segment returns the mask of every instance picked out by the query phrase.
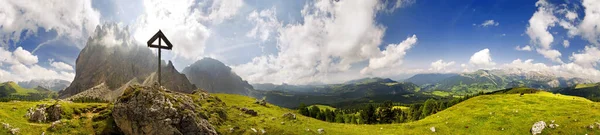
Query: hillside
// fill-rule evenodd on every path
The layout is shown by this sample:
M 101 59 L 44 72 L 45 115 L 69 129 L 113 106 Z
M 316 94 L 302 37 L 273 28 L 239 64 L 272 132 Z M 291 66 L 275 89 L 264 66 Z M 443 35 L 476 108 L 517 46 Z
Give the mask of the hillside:
M 6 101 L 11 100 L 27 100 L 32 101 L 45 99 L 49 98 L 53 98 L 57 97 L 57 96 L 56 92 L 40 87 L 38 87 L 31 89 L 24 88 L 17 84 L 17 83 L 10 81 L 12 82 L 8 82 L 0 83 L 0 100 Z
M 327 104 L 337 107 L 372 102 L 382 102 L 387 100 L 391 100 L 395 102 L 410 103 L 422 102 L 430 98 L 434 98 L 436 95 L 427 95 L 419 93 L 419 86 L 409 82 L 398 82 L 388 79 L 367 78 L 342 84 L 316 85 L 289 85 L 285 84 L 272 87 L 273 89 L 264 91 L 260 90 L 252 91 L 252 97 L 262 98 L 265 97 L 267 101 L 282 107 L 290 108 L 294 108 L 298 106 L 302 103 L 309 105 L 314 104 Z
M 555 90 L 555 92 L 567 95 L 570 95 L 584 97 L 593 101 L 600 101 L 600 83 L 588 83 L 586 84 L 578 84 L 574 86 L 570 87 L 562 88 Z
M 225 94 L 211 94 L 218 99 L 208 99 L 207 102 L 218 103 L 223 102 L 226 107 L 221 108 L 227 117 L 217 124 L 213 119 L 214 115 L 208 115 L 219 134 L 251 134 L 258 132 L 285 134 L 317 134 L 320 128 L 327 134 L 362 134 L 366 133 L 375 134 L 432 134 L 431 127 L 435 127 L 436 134 L 529 134 L 529 130 L 536 121 L 544 121 L 549 124 L 553 121 L 561 126 L 554 129 L 548 128 L 544 129 L 543 134 L 600 134 L 600 128 L 590 129 L 586 127 L 590 125 L 594 126 L 594 122 L 600 122 L 600 104 L 578 97 L 559 95 L 541 91 L 534 94 L 526 94 L 522 96 L 518 94 L 495 94 L 478 96 L 462 102 L 436 114 L 431 115 L 419 121 L 397 124 L 360 125 L 352 124 L 330 123 L 297 114 L 296 111 L 275 106 L 269 103 L 264 106 L 254 103 L 255 99 L 241 95 Z M 39 134 L 43 132 L 54 134 L 85 134 L 119 132 L 110 126 L 115 124 L 110 116 L 110 111 L 105 109 L 113 107 L 100 103 L 77 103 L 59 102 L 66 111 L 62 114 L 63 118 L 57 129 L 52 127 L 52 123 L 36 123 L 28 122 L 26 118 L 22 117 L 25 113 L 27 108 L 33 107 L 37 104 L 51 102 L 0 102 L 0 122 L 7 123 L 13 127 L 20 128 L 21 134 Z M 240 108 L 253 109 L 259 115 L 253 116 L 243 113 Z M 296 119 L 283 117 L 289 111 L 296 114 Z M 191 94 L 194 100 L 204 98 L 203 94 Z M 2 134 L 9 132 L 6 128 L 0 128 Z
M 367 125 L 361 125 L 330 123 L 299 115 L 295 121 L 286 120 L 281 118 L 282 114 L 295 111 L 286 109 L 269 104 L 265 107 L 253 103 L 255 99 L 243 96 L 226 94 L 214 94 L 230 106 L 246 107 L 256 110 L 259 114 L 258 118 L 244 115 L 240 116 L 238 111 L 231 109 L 227 112 L 230 116 L 223 126 L 218 127 L 219 131 L 226 132 L 232 127 L 236 126 L 246 133 L 252 133 L 251 127 L 257 130 L 263 129 L 268 133 L 297 134 L 317 134 L 317 129 L 322 128 L 327 134 L 362 134 L 366 133 L 375 134 L 432 134 L 430 128 L 435 127 L 437 134 L 528 134 L 533 124 L 538 121 L 544 121 L 549 124 L 552 119 L 561 126 L 555 129 L 546 128 L 542 134 L 600 134 L 600 129 L 587 129 L 586 127 L 600 121 L 600 104 L 578 97 L 559 95 L 546 92 L 541 92 L 534 94 L 527 94 L 522 97 L 517 94 L 502 94 L 478 96 L 458 104 L 438 113 L 421 120 L 414 122 L 399 124 Z
M 450 77 L 458 75 L 459 74 L 447 73 L 449 74 L 437 73 L 427 73 L 423 74 L 417 74 L 403 81 L 406 82 L 411 82 L 416 84 L 419 85 L 434 84 L 440 81 Z

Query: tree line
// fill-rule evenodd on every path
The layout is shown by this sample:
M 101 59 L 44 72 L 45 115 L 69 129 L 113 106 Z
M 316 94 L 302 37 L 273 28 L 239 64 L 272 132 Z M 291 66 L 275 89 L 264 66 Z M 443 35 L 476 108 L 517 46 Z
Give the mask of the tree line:
M 301 104 L 298 108 L 298 112 L 302 115 L 325 121 L 329 122 L 359 124 L 378 124 L 401 123 L 419 120 L 448 108 L 461 102 L 484 93 L 480 93 L 473 95 L 469 95 L 459 98 L 455 98 L 451 100 L 443 100 L 429 99 L 422 103 L 408 105 L 408 109 L 393 108 L 399 103 L 394 103 L 391 101 L 386 101 L 381 104 L 366 104 L 356 108 L 337 109 L 333 110 L 328 108 L 323 109 L 316 106 L 306 106 L 305 104 Z

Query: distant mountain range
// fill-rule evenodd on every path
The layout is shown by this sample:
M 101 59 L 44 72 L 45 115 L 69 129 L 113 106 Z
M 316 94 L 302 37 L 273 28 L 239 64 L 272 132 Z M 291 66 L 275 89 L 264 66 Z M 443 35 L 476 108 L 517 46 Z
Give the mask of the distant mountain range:
M 34 80 L 18 82 L 18 86 L 19 84 L 21 87 L 30 89 L 38 87 L 38 86 L 41 87 L 54 91 L 59 91 L 63 90 L 69 86 L 70 84 L 70 82 L 65 80 L 55 79 L 34 79 Z
M 480 70 L 469 73 L 464 73 L 451 76 L 443 75 L 414 75 L 422 77 L 416 80 L 426 80 L 427 76 L 432 80 L 440 79 L 439 81 L 435 82 L 429 82 L 422 85 L 423 90 L 428 91 L 436 90 L 451 91 L 457 93 L 474 93 L 480 91 L 490 91 L 521 86 L 539 89 L 549 89 L 559 87 L 567 87 L 582 83 L 590 83 L 593 81 L 580 78 L 570 78 L 558 77 L 551 73 L 534 71 L 526 71 L 519 69 L 496 69 L 494 70 Z M 410 78 L 406 80 L 415 80 Z

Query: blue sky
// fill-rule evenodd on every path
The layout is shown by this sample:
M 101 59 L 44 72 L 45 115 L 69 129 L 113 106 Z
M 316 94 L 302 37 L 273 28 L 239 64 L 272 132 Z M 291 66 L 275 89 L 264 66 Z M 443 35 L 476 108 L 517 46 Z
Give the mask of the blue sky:
M 180 0 L 176 1 L 140 0 L 123 1 L 113 0 L 88 0 L 71 2 L 7 0 L 1 3 L 0 20 L 9 20 L 0 23 L 1 47 L 0 56 L 7 56 L 0 63 L 0 81 L 21 81 L 52 78 L 71 80 L 74 75 L 75 61 L 79 52 L 97 25 L 116 22 L 119 31 L 127 31 L 137 43 L 144 43 L 148 34 L 161 28 L 177 47 L 165 53 L 163 59 L 173 61 L 178 71 L 204 57 L 215 58 L 232 67 L 234 71 L 248 81 L 255 83 L 285 83 L 300 84 L 317 82 L 334 83 L 365 77 L 388 77 L 400 79 L 419 73 L 456 73 L 469 72 L 480 69 L 497 69 L 520 68 L 538 72 L 550 72 L 558 76 L 600 79 L 598 42 L 600 38 L 600 20 L 594 18 L 598 13 L 600 2 L 593 0 L 469 0 L 454 1 L 434 0 L 409 0 L 369 1 L 343 0 L 339 1 L 317 0 L 290 1 L 248 0 Z M 31 72 L 42 69 L 45 74 L 39 75 Z M 16 53 L 19 47 L 30 53 Z M 56 7 L 37 7 L 53 3 Z M 542 41 L 551 38 L 550 43 Z M 564 46 L 565 39 L 570 43 Z M 65 14 L 73 12 L 81 14 Z M 187 35 L 180 38 L 173 37 Z

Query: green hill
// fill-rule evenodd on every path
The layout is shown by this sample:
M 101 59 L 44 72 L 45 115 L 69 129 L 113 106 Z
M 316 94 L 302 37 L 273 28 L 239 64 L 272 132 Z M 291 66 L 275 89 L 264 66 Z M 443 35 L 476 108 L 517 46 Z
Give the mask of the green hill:
M 336 123 L 331 123 L 300 115 L 296 111 L 268 104 L 264 106 L 255 103 L 255 99 L 247 96 L 228 94 L 213 94 L 226 104 L 226 119 L 221 123 L 214 125 L 220 134 L 255 134 L 254 128 L 259 134 L 263 129 L 266 134 L 317 134 L 318 129 L 323 129 L 326 134 L 380 134 L 384 135 L 391 134 L 433 134 L 430 128 L 435 126 L 436 134 L 528 134 L 533 124 L 538 121 L 544 121 L 549 124 L 553 121 L 561 126 L 555 129 L 545 128 L 542 134 L 600 134 L 600 128 L 588 129 L 587 126 L 592 125 L 596 122 L 600 122 L 600 103 L 592 102 L 584 98 L 550 93 L 542 90 L 532 94 L 508 94 L 498 93 L 478 96 L 462 102 L 449 108 L 418 121 L 398 124 L 386 124 L 364 125 Z M 65 123 L 59 130 L 51 130 L 51 123 L 36 123 L 28 122 L 23 116 L 28 108 L 44 102 L 0 102 L 0 121 L 21 129 L 21 134 L 40 134 L 44 132 L 51 134 L 99 134 L 114 131 L 114 125 L 111 129 L 112 119 L 110 113 L 106 108 L 111 108 L 105 103 L 75 103 L 59 102 L 66 111 L 61 115 L 65 116 L 61 121 Z M 244 107 L 258 112 L 258 116 L 251 116 L 239 110 Z M 295 120 L 286 119 L 282 116 L 289 111 L 297 115 Z M 93 111 L 85 113 L 79 112 L 90 108 L 103 108 L 102 111 Z M 510 93 L 529 89 L 513 89 L 503 93 Z M 0 127 L 0 134 L 6 134 L 8 130 Z
M 578 84 L 575 86 L 563 88 L 561 88 L 555 91 L 555 92 L 567 95 L 570 95 L 584 97 L 593 101 L 600 101 L 600 83 L 589 83 L 587 84 Z
M 31 89 L 29 89 L 23 88 L 16 83 L 11 81 L 9 82 L 1 83 L 0 86 L 0 101 L 17 100 L 25 100 L 34 101 L 39 100 L 56 97 L 56 92 L 51 91 L 44 88 L 38 87 Z
M 269 104 L 265 107 L 253 103 L 255 99 L 243 96 L 226 94 L 215 94 L 229 106 L 246 107 L 257 111 L 260 115 L 256 117 L 240 115 L 240 111 L 233 109 L 228 110 L 229 118 L 222 126 L 218 126 L 219 132 L 226 132 L 234 126 L 246 133 L 252 133 L 251 128 L 258 130 L 263 129 L 268 133 L 293 134 L 315 134 L 317 129 L 322 128 L 327 134 L 362 134 L 366 133 L 375 134 L 432 134 L 430 128 L 435 127 L 437 134 L 528 134 L 533 124 L 538 121 L 545 121 L 548 125 L 552 119 L 561 126 L 555 129 L 546 128 L 542 134 L 600 134 L 600 129 L 589 129 L 585 127 L 600 121 L 600 104 L 578 97 L 550 93 L 541 91 L 534 94 L 526 94 L 522 97 L 517 94 L 496 94 L 479 96 L 460 103 L 445 110 L 421 120 L 414 122 L 398 124 L 363 125 L 332 123 L 322 121 L 297 114 L 297 120 L 293 121 L 281 119 L 283 114 L 289 112 L 295 112 L 295 110 L 286 109 Z

